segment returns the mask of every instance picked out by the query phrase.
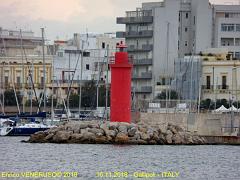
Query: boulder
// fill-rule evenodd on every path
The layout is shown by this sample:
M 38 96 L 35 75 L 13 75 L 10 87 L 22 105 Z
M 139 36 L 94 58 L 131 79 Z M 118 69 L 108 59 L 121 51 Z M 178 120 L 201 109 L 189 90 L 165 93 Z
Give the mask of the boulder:
M 143 133 L 147 133 L 147 128 L 145 127 L 140 126 L 139 128 L 138 126 L 138 130 Z
M 118 133 L 114 130 L 106 130 L 105 134 L 107 135 L 105 136 L 111 136 L 109 137 L 115 138 L 115 137 L 117 134 Z
M 47 141 L 51 141 L 53 138 L 54 134 L 53 133 L 51 133 L 49 134 L 45 137 L 46 142 Z
M 164 134 L 159 134 L 159 138 L 157 142 L 158 144 L 162 145 L 167 143 L 167 142 L 165 138 Z
M 175 127 L 174 126 L 170 126 L 167 128 L 171 131 L 172 131 L 173 134 L 177 134 L 177 131 Z
M 165 138 L 167 143 L 168 144 L 172 144 L 172 139 L 173 135 L 172 131 L 168 130 L 167 130 Z
M 137 128 L 135 127 L 131 127 L 128 131 L 128 136 L 133 137 L 134 137 L 136 132 L 137 132 Z
M 109 130 L 113 130 L 117 129 L 117 128 L 119 125 L 119 123 L 117 122 L 110 122 L 109 125 Z
M 70 142 L 73 143 L 81 143 L 83 138 L 83 135 L 81 134 L 72 134 L 71 137 Z
M 95 134 L 87 131 L 83 133 L 82 132 L 82 137 L 83 135 L 82 140 L 83 142 L 90 143 L 95 142 L 96 136 Z
M 82 123 L 82 121 L 80 125 L 79 123 L 79 129 L 85 129 L 89 127 L 90 126 L 86 123 Z
M 118 127 L 118 131 L 123 133 L 126 134 L 127 134 L 128 130 L 128 126 L 124 125 L 119 125 Z
M 173 135 L 172 140 L 174 144 L 180 144 L 184 143 L 184 140 L 182 136 L 181 137 L 179 133 L 177 133 Z
M 105 134 L 108 129 L 109 131 L 109 124 L 105 123 L 104 124 L 100 124 L 100 130 L 101 128 L 104 132 Z
M 91 128 L 87 131 L 93 133 L 97 135 L 98 133 L 98 136 L 103 136 L 105 132 L 104 131 L 103 129 Z
M 71 136 L 72 132 L 64 131 L 60 131 L 56 132 L 56 133 L 53 137 L 53 142 L 58 143 L 67 143 L 67 142 Z
M 95 142 L 98 144 L 104 144 L 108 143 L 108 138 L 105 136 L 99 136 L 95 138 Z
M 141 131 L 140 135 L 141 139 L 145 141 L 149 141 L 150 140 L 150 136 L 146 133 L 142 133 Z
M 121 132 L 119 132 L 116 137 L 115 140 L 116 143 L 123 144 L 127 144 L 129 140 L 129 137 L 125 134 Z
M 29 142 L 34 143 L 42 143 L 46 142 L 45 138 L 47 134 L 46 133 L 46 132 L 41 131 L 39 132 L 38 132 L 34 134 L 31 135 L 29 141 Z

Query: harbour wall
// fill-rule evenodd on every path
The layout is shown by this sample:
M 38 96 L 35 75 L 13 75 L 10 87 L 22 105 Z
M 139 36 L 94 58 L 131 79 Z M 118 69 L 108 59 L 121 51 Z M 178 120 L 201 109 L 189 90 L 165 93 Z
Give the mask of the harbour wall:
M 140 113 L 140 121 L 142 121 L 149 124 L 165 124 L 170 123 L 178 125 L 181 125 L 185 130 L 196 133 L 196 134 L 204 136 L 234 136 L 239 135 L 240 120 L 240 116 L 239 114 L 235 114 L 235 115 L 231 117 L 231 114 L 202 114 L 204 113 L 197 114 L 169 113 L 170 114 L 154 113 Z

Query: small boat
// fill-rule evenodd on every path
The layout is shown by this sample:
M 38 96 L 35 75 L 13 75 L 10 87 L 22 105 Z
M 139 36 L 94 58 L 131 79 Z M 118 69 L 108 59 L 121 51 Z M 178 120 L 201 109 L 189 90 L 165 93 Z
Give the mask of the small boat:
M 41 124 L 43 123 L 34 123 L 36 122 L 29 123 L 22 125 L 18 125 L 14 126 L 14 124 L 17 122 L 10 120 L 6 120 L 5 125 L 3 125 L 0 129 L 0 136 L 30 136 L 30 135 L 40 131 L 44 131 L 54 127 L 56 126 Z
M 44 117 L 41 115 L 36 116 L 30 115 L 20 115 L 22 116 L 12 117 L 14 116 L 9 117 L 5 116 L 4 119 L 1 119 L 0 130 L 0 136 L 29 136 L 39 131 L 44 131 L 57 126 L 52 125 L 49 125 L 45 124 L 42 122 L 35 121 L 35 117 L 40 118 Z M 25 123 L 18 123 L 22 118 L 26 120 L 31 120 L 31 122 Z
M 0 135 L 3 136 L 30 136 L 30 135 L 40 131 L 44 131 L 56 126 L 50 126 L 41 124 L 31 123 L 32 124 L 27 124 L 20 126 L 9 126 L 0 128 Z

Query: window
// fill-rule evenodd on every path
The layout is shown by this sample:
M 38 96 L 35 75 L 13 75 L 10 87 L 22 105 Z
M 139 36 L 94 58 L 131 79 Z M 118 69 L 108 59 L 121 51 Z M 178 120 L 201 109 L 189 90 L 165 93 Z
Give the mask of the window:
M 187 47 L 188 46 L 188 42 L 186 40 L 185 42 L 185 46 Z
M 166 83 L 166 82 L 165 78 L 162 78 L 162 85 L 165 85 Z
M 240 24 L 236 24 L 236 31 L 240 32 Z
M 102 49 L 105 49 L 105 42 L 102 42 Z
M 211 77 L 210 76 L 206 76 L 206 89 L 211 89 Z
M 8 86 L 8 76 L 5 76 L 4 81 L 6 86 L 7 84 Z
M 43 88 L 44 82 L 44 77 L 41 77 L 40 82 L 41 80 L 40 84 L 41 88 Z
M 225 31 L 232 32 L 234 31 L 234 24 L 221 24 L 221 31 Z
M 63 57 L 63 52 L 59 52 L 57 53 L 58 57 Z
M 229 13 L 225 13 L 225 18 L 229 18 Z
M 20 85 L 21 81 L 21 79 L 18 75 L 17 80 L 17 85 Z
M 84 51 L 83 53 L 83 57 L 90 57 L 90 52 L 88 52 Z
M 194 15 L 194 26 L 196 22 L 196 17 Z
M 189 31 L 188 30 L 187 26 L 186 28 L 185 26 L 185 32 Z
M 189 16 L 187 12 L 186 14 L 186 19 L 188 19 L 188 15 Z
M 227 89 L 227 80 L 226 76 L 222 76 L 222 89 Z
M 86 70 L 90 70 L 90 65 L 88 64 L 86 64 Z
M 235 52 L 235 58 L 239 60 L 240 60 L 240 52 Z

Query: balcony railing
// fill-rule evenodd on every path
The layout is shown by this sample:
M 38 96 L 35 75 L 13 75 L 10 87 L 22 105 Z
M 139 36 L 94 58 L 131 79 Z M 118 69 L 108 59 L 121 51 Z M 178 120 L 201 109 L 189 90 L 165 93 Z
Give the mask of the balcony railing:
M 116 35 L 118 38 L 145 38 L 149 37 L 149 38 L 153 36 L 153 31 L 151 30 L 147 30 L 143 31 L 137 31 L 121 32 L 117 32 Z
M 204 90 L 213 90 L 214 86 L 213 85 L 207 86 L 209 85 L 203 85 L 202 88 Z
M 136 65 L 152 65 L 152 59 L 135 59 L 134 61 L 133 59 L 133 64 Z
M 222 90 L 228 90 L 229 88 L 229 86 L 227 85 L 217 85 L 217 89 Z
M 141 73 L 141 75 L 134 74 L 132 75 L 132 79 L 152 79 L 152 72 L 143 72 L 145 73 Z
M 131 24 L 146 23 L 152 23 L 153 21 L 153 16 L 141 16 L 139 17 L 118 17 L 117 20 L 117 24 Z
M 144 87 L 136 88 L 132 88 L 132 91 L 136 93 L 152 93 L 152 87 L 150 86 L 142 86 Z
M 222 90 L 228 90 L 229 88 L 229 86 L 227 85 L 220 85 L 212 86 L 214 85 L 206 86 L 208 85 L 203 85 L 202 88 L 204 90 L 215 90 L 213 89 Z
M 145 44 L 146 45 L 142 45 L 142 47 L 135 47 L 134 45 L 130 45 L 128 48 L 128 52 L 146 52 L 154 50 L 153 49 L 153 45 Z

